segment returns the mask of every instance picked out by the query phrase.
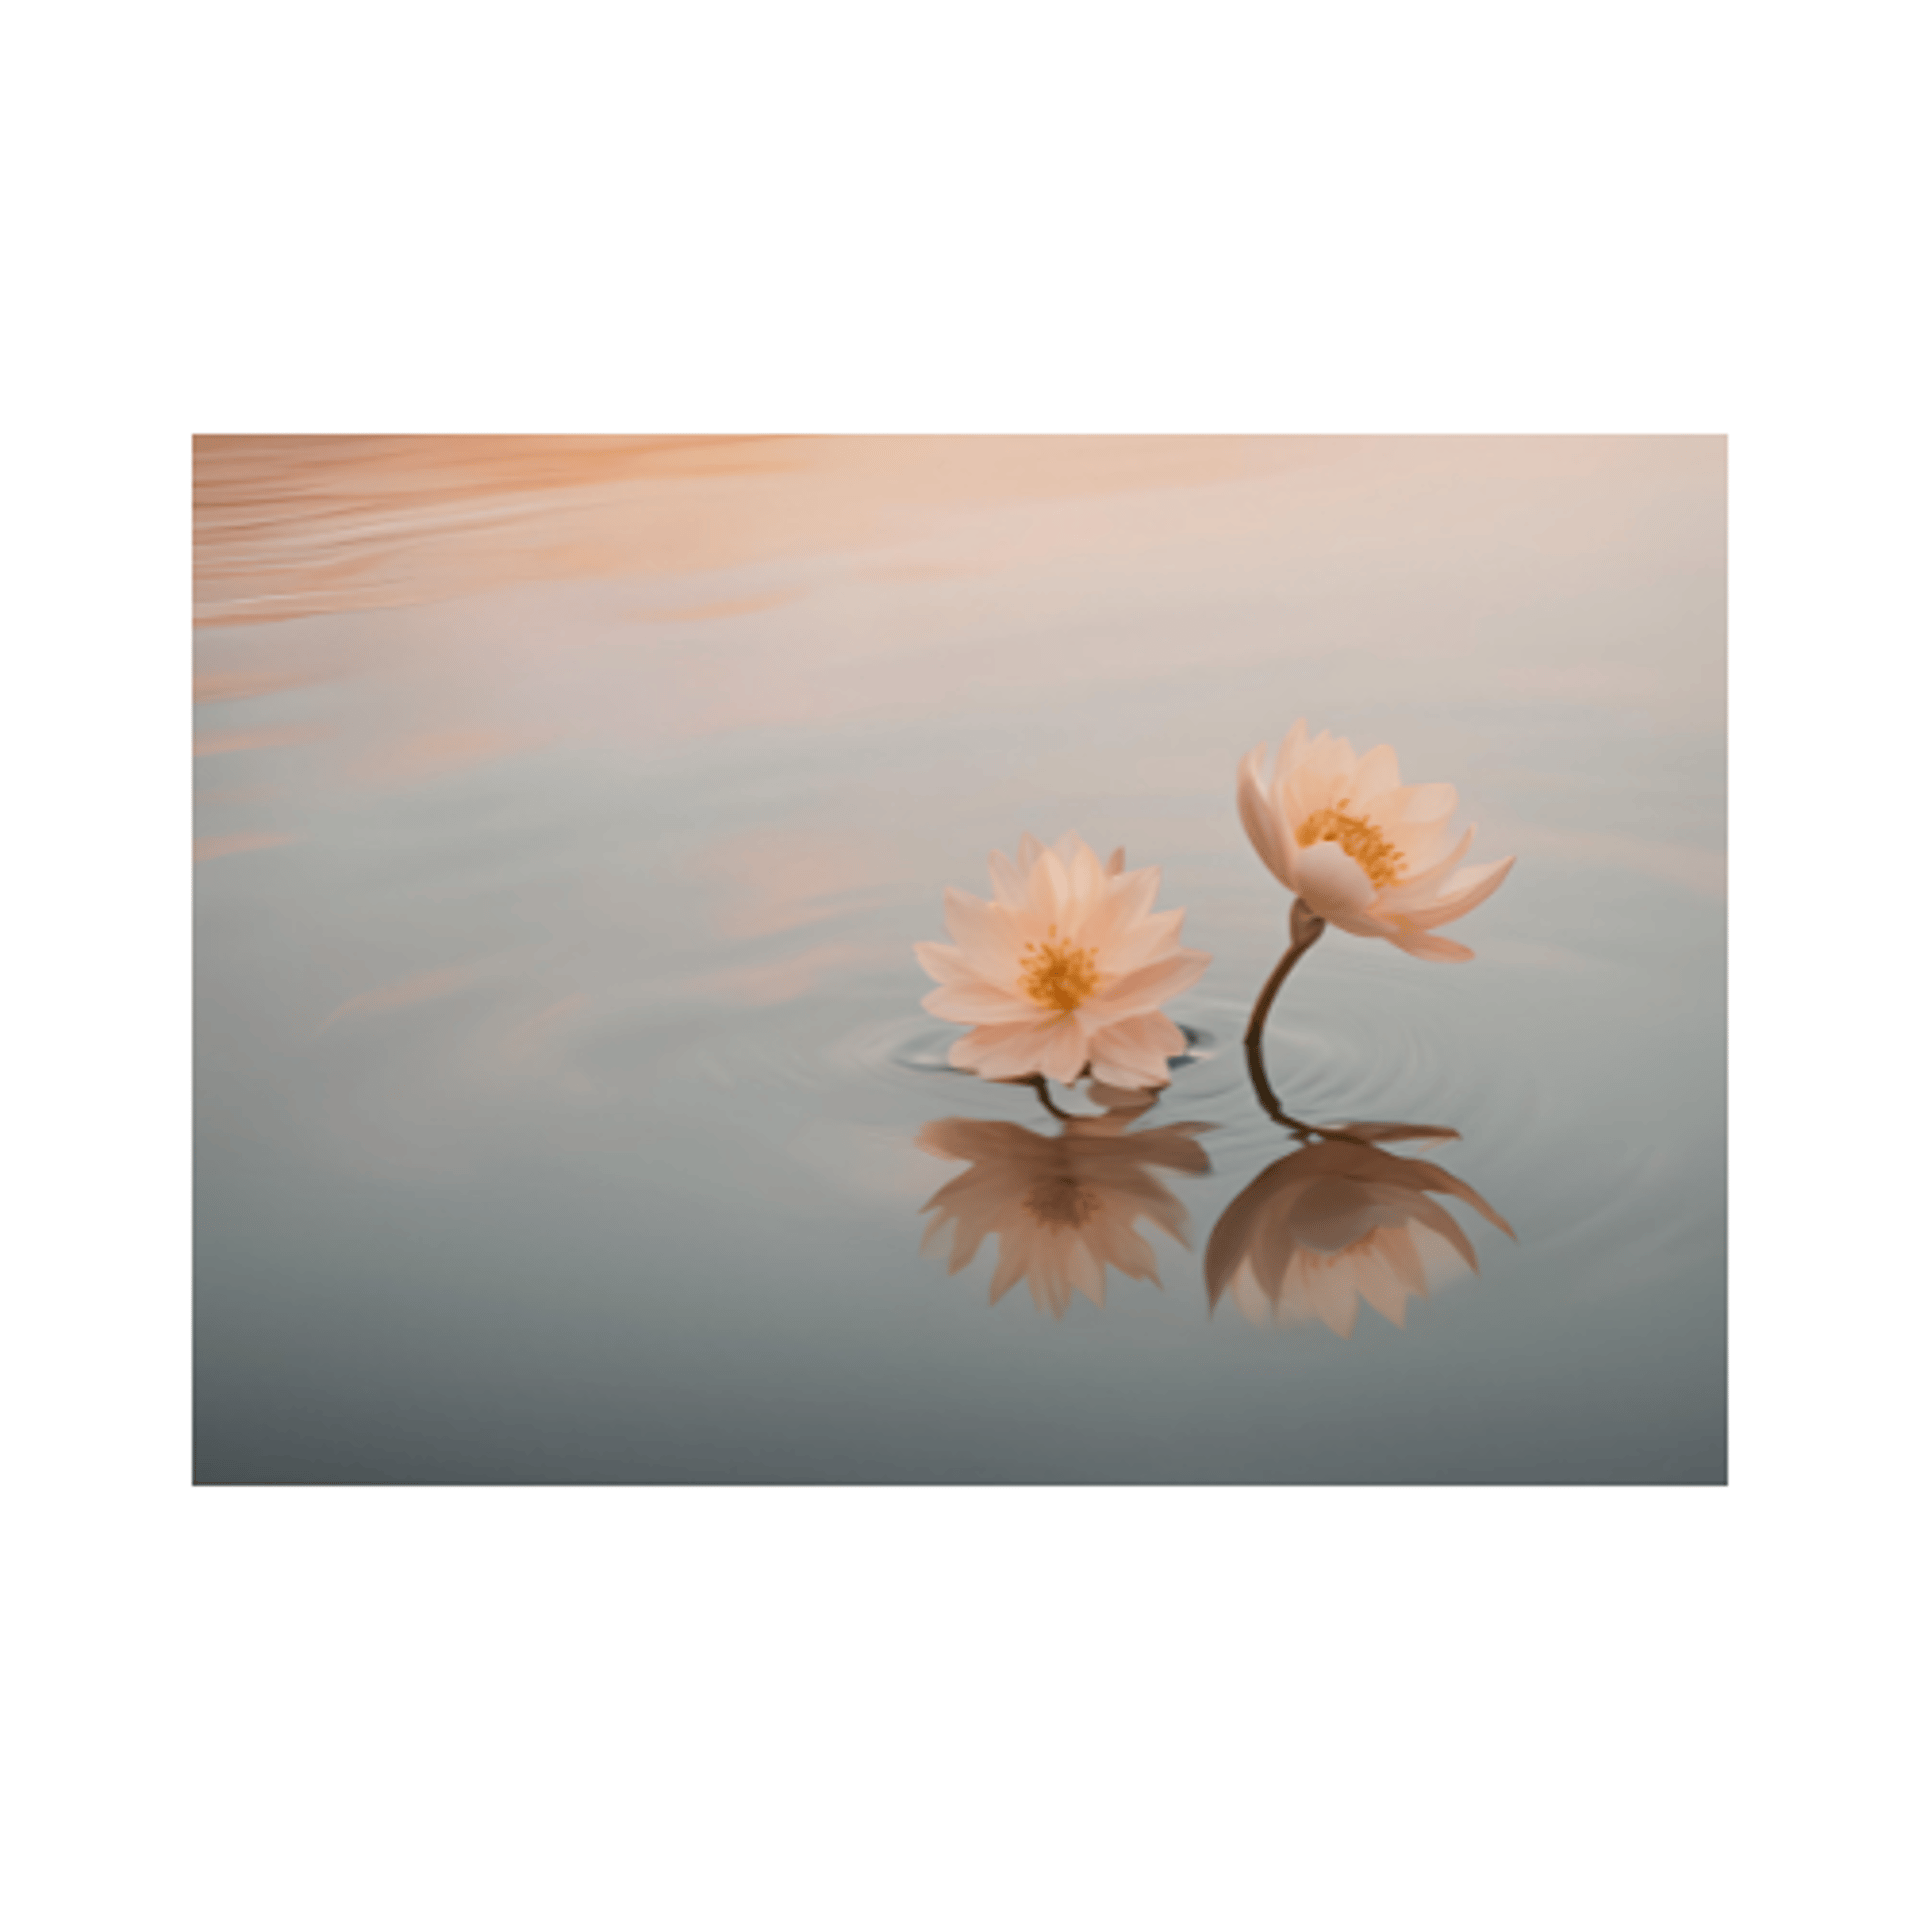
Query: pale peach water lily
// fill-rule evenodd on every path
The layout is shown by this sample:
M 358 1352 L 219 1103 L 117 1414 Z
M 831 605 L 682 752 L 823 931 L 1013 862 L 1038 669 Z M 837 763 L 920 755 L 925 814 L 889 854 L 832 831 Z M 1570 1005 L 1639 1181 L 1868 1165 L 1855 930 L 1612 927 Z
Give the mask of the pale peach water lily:
M 1450 825 L 1458 797 L 1450 783 L 1402 784 L 1395 749 L 1382 744 L 1359 756 L 1348 740 L 1323 732 L 1311 738 L 1300 720 L 1282 742 L 1271 778 L 1264 773 L 1265 745 L 1254 748 L 1239 764 L 1239 814 L 1258 855 L 1276 877 L 1322 919 L 1358 936 L 1385 938 L 1415 956 L 1444 962 L 1471 959 L 1472 950 L 1433 933 L 1481 904 L 1498 888 L 1515 861 L 1461 866 L 1476 831 L 1470 826 L 1455 839 Z
M 1123 1090 L 1167 1085 L 1170 1060 L 1185 1049 L 1185 1035 L 1159 1008 L 1199 979 L 1211 956 L 1180 946 L 1183 911 L 1153 911 L 1161 875 L 1157 866 L 1127 871 L 1121 849 L 1103 863 L 1078 834 L 1069 832 L 1051 848 L 1024 834 L 1015 860 L 997 851 L 990 856 L 994 898 L 988 902 L 950 886 L 944 898 L 951 944 L 919 943 L 914 952 L 939 985 L 922 1003 L 930 1013 L 972 1027 L 949 1051 L 950 1064 L 990 1079 L 1016 1080 L 1038 1075 L 1067 1085 L 1089 1070 L 1097 1082 Z
M 989 1233 L 998 1238 L 998 1258 L 990 1286 L 990 1302 L 997 1302 L 1025 1279 L 1036 1308 L 1060 1319 L 1076 1293 L 1104 1306 L 1106 1268 L 1160 1285 L 1156 1252 L 1135 1222 L 1148 1221 L 1184 1248 L 1187 1210 L 1160 1178 L 1162 1170 L 1190 1176 L 1208 1173 L 1211 1162 L 1196 1137 L 1209 1130 L 1205 1123 L 1187 1122 L 1128 1133 L 1144 1108 L 1070 1120 L 1052 1137 L 1011 1122 L 954 1118 L 928 1123 L 916 1142 L 928 1154 L 971 1163 L 921 1209 L 932 1214 L 921 1251 L 932 1251 L 943 1232 L 952 1232 L 947 1269 L 956 1274 L 973 1261 Z
M 1366 1127 L 1348 1127 L 1340 1137 L 1311 1144 L 1271 1164 L 1224 1210 L 1209 1239 L 1204 1266 L 1210 1308 L 1228 1295 L 1249 1321 L 1321 1322 L 1343 1337 L 1350 1337 L 1362 1300 L 1397 1326 L 1404 1326 L 1407 1302 L 1458 1262 L 1477 1273 L 1479 1259 L 1460 1223 L 1432 1196 L 1442 1194 L 1467 1204 L 1511 1239 L 1514 1229 L 1469 1184 L 1437 1166 L 1391 1153 L 1365 1139 Z M 1382 1137 L 1446 1136 L 1450 1129 L 1377 1128 Z
M 1450 783 L 1403 784 L 1394 748 L 1382 744 L 1359 756 L 1348 740 L 1323 732 L 1310 738 L 1303 719 L 1285 737 L 1268 777 L 1264 742 L 1244 756 L 1238 771 L 1237 794 L 1241 822 L 1262 862 L 1296 897 L 1290 924 L 1290 944 L 1255 1003 L 1245 1036 L 1249 1049 L 1256 1047 L 1270 1006 L 1291 969 L 1330 923 L 1356 936 L 1385 939 L 1416 957 L 1454 963 L 1474 958 L 1472 949 L 1435 933 L 1481 904 L 1502 884 L 1515 858 L 1471 866 L 1461 865 L 1474 839 L 1472 826 L 1453 839 L 1451 823 L 1458 797 Z

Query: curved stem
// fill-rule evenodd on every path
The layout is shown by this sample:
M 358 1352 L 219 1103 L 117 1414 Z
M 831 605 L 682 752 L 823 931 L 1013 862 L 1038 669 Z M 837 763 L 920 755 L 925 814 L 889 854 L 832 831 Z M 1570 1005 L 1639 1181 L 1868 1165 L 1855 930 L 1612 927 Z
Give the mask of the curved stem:
M 1257 1054 L 1267 1018 L 1274 1000 L 1294 966 L 1325 930 L 1326 921 L 1296 899 L 1290 922 L 1291 944 L 1266 982 L 1252 1009 L 1243 1041 L 1251 1057 Z
M 1302 1140 L 1313 1135 L 1317 1130 L 1294 1119 L 1285 1113 L 1269 1081 L 1258 1042 L 1250 1039 L 1246 1046 L 1247 1067 L 1257 1100 L 1270 1119 Z
M 1265 1024 L 1275 998 L 1295 965 L 1325 930 L 1326 921 L 1296 899 L 1290 919 L 1291 943 L 1267 980 L 1253 1006 L 1244 1038 L 1248 1072 L 1257 1098 L 1263 1110 L 1276 1123 L 1304 1139 L 1316 1131 L 1285 1114 L 1266 1073 L 1262 1045 Z
M 1323 1126 L 1301 1121 L 1286 1113 L 1272 1087 L 1258 1045 L 1248 1045 L 1247 1050 L 1247 1066 L 1257 1100 L 1270 1119 L 1301 1141 L 1317 1140 L 1332 1143 L 1373 1144 L 1365 1137 L 1340 1126 Z M 1451 1129 L 1434 1131 L 1452 1133 Z
M 1018 1083 L 1032 1086 L 1046 1112 L 1064 1121 L 1075 1117 L 1057 1106 L 1049 1093 L 1046 1080 L 1043 1075 L 1036 1073 L 1023 1079 Z

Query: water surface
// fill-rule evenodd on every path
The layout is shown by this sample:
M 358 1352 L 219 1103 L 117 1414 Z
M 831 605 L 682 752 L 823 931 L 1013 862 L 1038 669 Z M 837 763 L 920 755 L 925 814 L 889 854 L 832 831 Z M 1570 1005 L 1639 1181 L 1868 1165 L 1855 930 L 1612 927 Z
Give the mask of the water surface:
M 202 1481 L 1715 1481 L 1725 1478 L 1725 462 L 1721 440 L 202 441 L 196 448 L 196 1455 Z M 1232 806 L 1236 760 L 1299 718 L 1398 752 L 1406 779 L 1453 781 L 1482 858 L 1520 856 L 1503 890 L 1454 928 L 1478 959 L 1444 967 L 1329 932 L 1280 996 L 1267 1052 L 1289 1114 L 1427 1129 L 1370 1149 L 1430 1165 L 1485 1205 L 1437 1194 L 1472 1250 L 1417 1295 L 1268 1319 L 1230 1292 L 1210 1305 L 1204 1251 L 1229 1208 L 1302 1183 L 1277 1165 L 1307 1148 L 1260 1111 L 1237 1046 L 1248 1004 L 1285 942 L 1287 900 L 1245 843 Z M 1213 967 L 1170 1011 L 1192 1038 L 1165 1097 L 1133 1117 L 951 1073 L 911 944 L 940 937 L 943 886 L 987 892 L 987 851 L 1073 830 L 1150 865 Z M 993 1286 L 1005 1241 L 1123 1219 L 1158 1272 Z M 975 1257 L 948 1273 L 954 1236 L 975 1229 Z

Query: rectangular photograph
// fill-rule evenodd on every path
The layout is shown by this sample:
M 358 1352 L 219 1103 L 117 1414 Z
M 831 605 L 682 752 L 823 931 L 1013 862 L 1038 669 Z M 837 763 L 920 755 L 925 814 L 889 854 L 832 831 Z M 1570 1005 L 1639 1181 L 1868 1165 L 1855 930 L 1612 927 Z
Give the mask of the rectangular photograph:
M 1727 1477 L 1727 443 L 1723 437 L 205 437 L 193 443 L 194 1471 L 197 1484 L 1723 1484 Z

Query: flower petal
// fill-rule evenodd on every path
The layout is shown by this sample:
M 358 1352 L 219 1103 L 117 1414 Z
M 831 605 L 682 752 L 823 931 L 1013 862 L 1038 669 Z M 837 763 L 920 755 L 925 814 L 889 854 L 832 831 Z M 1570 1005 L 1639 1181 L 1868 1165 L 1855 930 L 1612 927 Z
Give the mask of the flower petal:
M 1350 742 L 1324 732 L 1302 747 L 1291 769 L 1275 780 L 1275 792 L 1292 819 L 1303 820 L 1321 807 L 1339 804 L 1348 795 L 1358 763 Z
M 947 926 L 964 960 L 983 978 L 1012 982 L 1018 978 L 1022 946 L 1015 921 L 1004 908 L 996 907 L 954 887 L 944 890 Z
M 1350 1339 L 1357 1318 L 1358 1295 L 1354 1285 L 1351 1268 L 1347 1263 L 1337 1262 L 1332 1267 L 1308 1269 L 1309 1280 L 1308 1293 L 1313 1309 L 1324 1323 L 1343 1339 Z
M 1002 906 L 1015 911 L 1022 909 L 1026 901 L 1026 885 L 1024 872 L 1002 852 L 995 850 L 988 855 L 995 901 Z
M 1100 862 L 1089 846 L 1077 834 L 1071 833 L 1062 839 L 1056 851 L 1067 873 L 1076 922 L 1093 909 L 1104 895 L 1106 880 Z
M 1111 987 L 1103 985 L 1088 1004 L 1088 1012 L 1103 1025 L 1151 1011 L 1198 980 L 1210 964 L 1211 956 L 1194 950 L 1182 950 L 1168 958 L 1120 977 Z
M 931 942 L 921 942 L 914 945 L 916 958 L 931 977 L 942 984 L 966 985 L 979 983 L 980 976 L 971 968 L 958 948 Z
M 1298 851 L 1294 863 L 1298 894 L 1315 913 L 1352 931 L 1356 930 L 1351 923 L 1362 918 L 1375 899 L 1376 887 L 1363 868 L 1335 842 L 1323 841 Z
M 1230 1279 L 1231 1293 L 1234 1303 L 1246 1320 L 1255 1324 L 1266 1324 L 1274 1318 L 1273 1305 L 1266 1300 L 1257 1287 L 1250 1267 L 1243 1266 L 1232 1274 Z
M 1404 1226 L 1380 1230 L 1378 1246 L 1396 1277 L 1405 1288 L 1424 1297 L 1427 1291 L 1425 1271 L 1419 1248 L 1410 1230 Z
M 1210 1311 L 1217 1305 L 1232 1278 L 1242 1265 L 1254 1217 L 1252 1209 L 1243 1208 L 1237 1199 L 1223 1212 L 1210 1237 L 1204 1254 L 1204 1273 Z
M 1165 1059 L 1184 1052 L 1187 1044 L 1186 1037 L 1180 1026 L 1163 1013 L 1156 1010 L 1115 1023 L 1105 1030 L 1121 1033 L 1124 1043 L 1143 1045 L 1156 1051 Z
M 1088 1043 L 1086 1033 L 1077 1020 L 1070 1015 L 1060 1019 L 1047 1043 L 1039 1068 L 1047 1077 L 1066 1085 L 1077 1079 L 1087 1063 Z
M 999 1231 L 1000 1248 L 999 1257 L 989 1288 L 989 1304 L 995 1304 L 1024 1277 L 1030 1256 L 1030 1251 L 1022 1235 L 1003 1228 Z M 1033 1292 L 1036 1305 L 1040 1304 L 1039 1290 L 1034 1287 Z
M 1066 869 L 1053 849 L 1043 849 L 1028 872 L 1028 902 L 1030 919 L 1042 928 L 1061 930 L 1068 917 L 1068 909 L 1071 903 L 1071 883 Z
M 1297 1244 L 1284 1221 L 1267 1216 L 1257 1216 L 1252 1223 L 1252 1235 L 1247 1258 L 1254 1278 L 1263 1294 L 1278 1306 L 1290 1291 L 1297 1291 L 1304 1272 Z M 1287 1284 L 1291 1276 L 1295 1283 L 1291 1290 Z
M 1450 819 L 1458 804 L 1457 790 L 1449 783 L 1424 783 L 1404 786 L 1375 800 L 1370 809 L 1371 817 L 1385 830 L 1444 822 Z
M 1245 756 L 1238 767 L 1237 800 L 1241 822 L 1259 858 L 1282 884 L 1294 890 L 1290 849 L 1268 790 L 1261 779 L 1260 763 L 1266 752 L 1264 743 Z
M 1097 951 L 1101 956 L 1101 972 L 1119 964 L 1107 956 L 1118 941 L 1147 916 L 1160 884 L 1161 870 L 1157 867 L 1146 867 L 1113 879 L 1102 879 L 1102 894 L 1082 920 L 1076 936 L 1080 943 Z
M 1384 937 L 1412 956 L 1433 961 L 1459 963 L 1475 958 L 1474 950 L 1460 943 L 1414 929 L 1392 931 L 1381 929 Z
M 1400 915 L 1409 926 L 1425 929 L 1451 923 L 1486 900 L 1503 882 L 1517 856 L 1508 856 L 1505 860 L 1463 869 L 1454 875 L 1451 883 L 1432 905 Z
M 1160 1284 L 1156 1257 L 1153 1247 L 1130 1222 L 1111 1216 L 1095 1214 L 1089 1246 L 1094 1255 L 1134 1279 Z
M 990 1079 L 1015 1079 L 1038 1071 L 1048 1036 L 1047 1023 L 1040 1021 L 982 1025 L 955 1041 L 949 1053 L 949 1064 Z
M 1011 1024 L 1034 1012 L 1030 1000 L 984 982 L 975 981 L 965 983 L 942 985 L 924 997 L 921 1003 L 924 1009 L 940 1018 L 962 1024 Z
M 1168 1058 L 1184 1041 L 1175 1028 L 1176 1045 L 1172 1050 L 1153 1044 L 1159 1036 L 1145 1026 L 1145 1020 L 1129 1020 L 1094 1029 L 1089 1042 L 1090 1060 L 1096 1080 L 1111 1086 L 1130 1088 L 1167 1085 L 1169 1079 Z
M 1377 906 L 1379 912 L 1396 917 L 1433 904 L 1444 890 L 1472 843 L 1476 829 L 1470 826 L 1450 850 L 1423 868 L 1417 868 L 1409 879 L 1382 890 Z
M 1100 969 L 1103 975 L 1115 978 L 1171 957 L 1178 950 L 1184 919 L 1184 908 L 1150 915 L 1101 947 Z
M 1109 1058 L 1103 1059 L 1100 1052 L 1100 1041 L 1098 1036 L 1090 1043 L 1089 1068 L 1097 1089 L 1105 1089 L 1115 1092 L 1153 1093 L 1167 1084 L 1165 1076 L 1146 1068 L 1121 1064 Z
M 1299 760 L 1308 742 L 1308 727 L 1305 719 L 1297 719 L 1282 742 L 1277 755 L 1275 777 L 1276 783 L 1283 780 Z M 1260 750 L 1264 756 L 1264 747 Z
M 1477 1255 L 1464 1229 L 1446 1209 L 1424 1194 L 1413 1193 L 1402 1196 L 1400 1202 L 1409 1220 L 1426 1228 L 1448 1243 L 1465 1261 L 1469 1269 L 1477 1274 L 1480 1270 Z
M 1436 1140 L 1459 1140 L 1458 1130 L 1449 1127 L 1411 1123 L 1371 1121 L 1342 1123 L 1338 1129 L 1341 1139 L 1373 1144 Z
M 1084 1294 L 1097 1306 L 1105 1305 L 1105 1269 L 1095 1259 L 1084 1241 L 1076 1237 L 1066 1251 L 1065 1270 L 1070 1285 Z
M 1378 744 L 1359 759 L 1349 797 L 1355 807 L 1365 807 L 1401 786 L 1397 758 L 1393 747 Z
M 953 1239 L 948 1253 L 947 1268 L 948 1274 L 956 1274 L 969 1265 L 978 1253 L 987 1233 L 992 1227 L 992 1217 L 983 1211 L 967 1210 L 956 1216 Z
M 1402 857 L 1407 881 L 1417 880 L 1440 859 L 1455 834 L 1452 822 L 1458 799 L 1452 786 L 1437 784 L 1413 787 L 1402 787 L 1371 802 L 1362 810 Z

